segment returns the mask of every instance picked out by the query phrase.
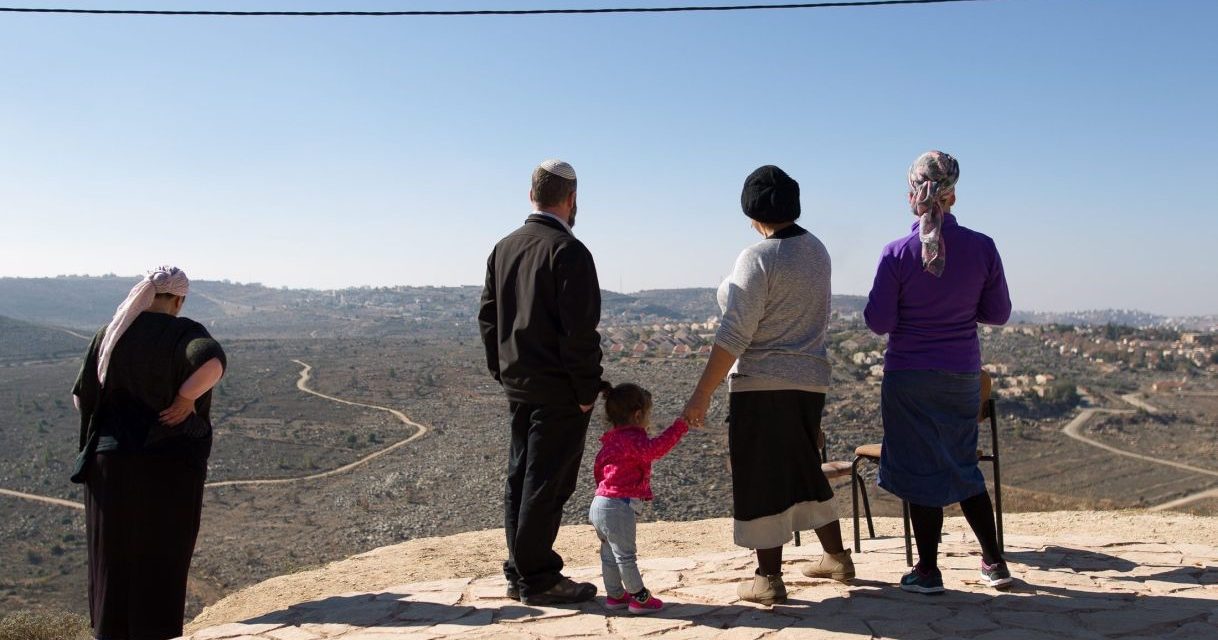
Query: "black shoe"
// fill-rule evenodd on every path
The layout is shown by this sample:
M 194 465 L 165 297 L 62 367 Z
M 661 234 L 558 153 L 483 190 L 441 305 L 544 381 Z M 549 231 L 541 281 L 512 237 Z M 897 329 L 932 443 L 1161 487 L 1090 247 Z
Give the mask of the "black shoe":
M 522 596 L 521 603 L 528 605 L 547 605 L 570 604 L 585 602 L 593 599 L 597 592 L 596 586 L 590 583 L 577 583 L 569 578 L 563 577 L 560 581 L 543 593 Z
M 944 594 L 945 590 L 940 570 L 936 568 L 932 570 L 924 572 L 920 567 L 915 565 L 910 572 L 903 576 L 900 582 L 900 589 L 904 591 L 932 595 Z
M 518 585 L 510 582 L 506 589 L 506 597 L 512 600 L 519 601 L 521 600 L 521 594 L 520 589 Z

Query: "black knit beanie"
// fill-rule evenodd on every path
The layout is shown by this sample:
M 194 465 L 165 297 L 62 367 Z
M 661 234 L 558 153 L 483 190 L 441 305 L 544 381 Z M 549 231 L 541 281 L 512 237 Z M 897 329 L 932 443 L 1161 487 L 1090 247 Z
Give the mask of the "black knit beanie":
M 741 195 L 741 205 L 744 213 L 749 217 L 760 222 L 772 224 L 795 221 L 801 214 L 798 183 L 777 166 L 765 165 L 755 170 L 746 178 Z

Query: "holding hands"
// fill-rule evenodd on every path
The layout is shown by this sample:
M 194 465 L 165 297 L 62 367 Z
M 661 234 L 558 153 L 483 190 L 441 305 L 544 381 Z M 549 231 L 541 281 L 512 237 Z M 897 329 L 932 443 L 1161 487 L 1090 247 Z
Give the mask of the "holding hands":
M 682 412 L 681 418 L 692 428 L 699 429 L 705 427 L 705 421 L 710 405 L 711 395 L 695 392 L 687 402 Z

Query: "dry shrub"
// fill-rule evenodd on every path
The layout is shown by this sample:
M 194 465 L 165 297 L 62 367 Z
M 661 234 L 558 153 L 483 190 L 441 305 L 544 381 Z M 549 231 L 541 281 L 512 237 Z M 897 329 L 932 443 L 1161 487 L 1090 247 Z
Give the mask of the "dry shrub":
M 62 612 L 19 611 L 0 617 L 0 640 L 90 640 L 91 634 L 87 618 L 77 614 Z

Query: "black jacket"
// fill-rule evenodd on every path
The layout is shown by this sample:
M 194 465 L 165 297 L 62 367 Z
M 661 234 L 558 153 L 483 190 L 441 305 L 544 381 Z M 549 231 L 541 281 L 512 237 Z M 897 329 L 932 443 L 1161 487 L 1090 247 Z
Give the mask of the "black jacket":
M 600 319 L 600 291 L 594 261 L 586 247 L 555 220 L 534 214 L 516 231 L 499 241 L 488 259 L 486 279 L 479 312 L 479 323 L 490 372 L 502 385 L 510 401 L 532 404 L 593 404 L 598 393 L 602 374 L 600 336 L 596 329 Z

